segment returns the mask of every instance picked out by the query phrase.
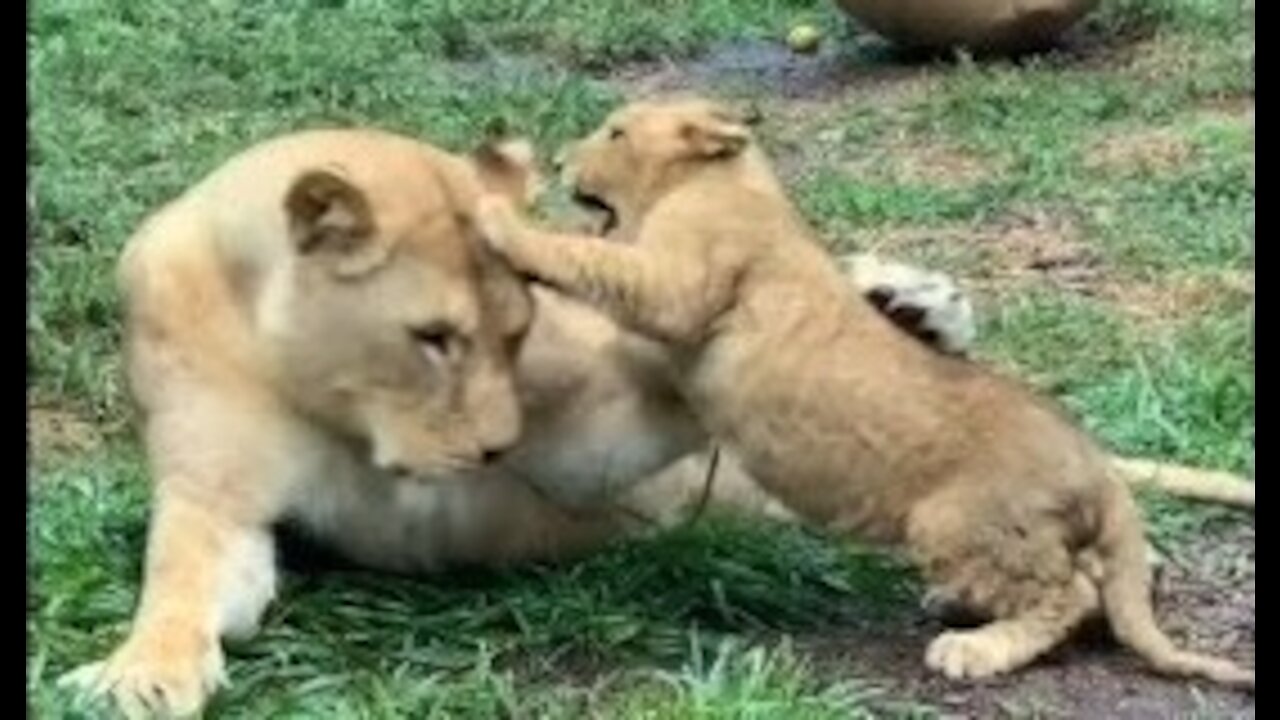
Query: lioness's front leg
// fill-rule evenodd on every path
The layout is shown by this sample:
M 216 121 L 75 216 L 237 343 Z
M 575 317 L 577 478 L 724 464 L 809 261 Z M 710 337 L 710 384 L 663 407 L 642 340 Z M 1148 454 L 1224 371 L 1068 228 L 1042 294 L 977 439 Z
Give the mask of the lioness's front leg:
M 180 407 L 151 416 L 148 425 L 148 455 L 155 476 L 142 589 L 128 637 L 105 660 L 81 667 L 64 677 L 62 682 L 94 696 L 109 696 L 129 717 L 187 715 L 198 712 L 224 676 L 221 637 L 251 635 L 276 589 L 276 570 L 271 525 L 284 488 L 276 461 L 290 453 L 264 448 L 265 443 L 284 440 L 277 428 L 264 427 L 251 413 L 234 411 L 196 395 Z
M 481 231 L 493 248 L 506 257 L 517 270 L 598 307 L 621 324 L 641 334 L 670 342 L 680 342 L 706 327 L 709 319 L 730 296 L 729 289 L 707 274 L 697 261 L 682 262 L 680 257 L 661 257 L 637 244 L 609 242 L 596 237 L 543 231 L 524 225 L 506 200 L 496 196 L 482 199 L 477 215 Z
M 275 588 L 275 560 L 268 528 L 242 523 L 220 512 L 220 508 L 176 489 L 157 492 L 148 539 L 143 587 L 129 636 L 106 660 L 81 667 L 63 680 L 95 695 L 110 695 L 129 717 L 156 715 L 188 715 L 198 712 L 211 692 L 224 680 L 224 661 L 219 639 L 225 635 L 245 635 L 253 631 Z

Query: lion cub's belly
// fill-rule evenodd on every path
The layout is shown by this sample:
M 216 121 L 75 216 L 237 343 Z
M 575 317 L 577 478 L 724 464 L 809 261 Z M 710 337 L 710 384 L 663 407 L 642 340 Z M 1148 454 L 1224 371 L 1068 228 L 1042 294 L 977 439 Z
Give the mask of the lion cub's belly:
M 809 353 L 799 347 L 783 350 L 775 339 L 770 353 L 759 352 L 760 343 L 716 347 L 686 376 L 687 392 L 709 432 L 738 455 L 745 470 L 790 509 L 820 524 L 878 542 L 900 541 L 907 513 L 914 502 L 929 492 L 946 460 L 929 438 L 944 435 L 938 428 L 944 414 L 930 411 L 929 391 L 898 380 L 875 367 L 857 368 L 852 350 L 832 341 Z

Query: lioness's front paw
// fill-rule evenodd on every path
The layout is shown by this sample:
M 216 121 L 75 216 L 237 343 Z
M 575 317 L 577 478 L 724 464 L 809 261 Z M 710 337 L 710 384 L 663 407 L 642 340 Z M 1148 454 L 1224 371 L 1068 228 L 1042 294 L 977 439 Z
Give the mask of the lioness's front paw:
M 864 295 L 902 329 L 945 352 L 962 354 L 972 345 L 976 330 L 972 304 L 953 279 L 944 274 L 882 259 L 870 254 L 850 254 L 841 259 L 848 276 Z
M 109 698 L 127 718 L 187 717 L 199 714 L 210 694 L 225 681 L 223 656 L 216 640 L 176 643 L 166 639 L 144 642 L 128 641 L 105 660 L 82 666 L 61 677 L 57 684 L 93 698 Z
M 991 677 L 1013 669 L 1010 654 L 1006 645 L 980 631 L 948 631 L 937 636 L 928 646 L 925 659 L 927 666 L 951 679 L 977 679 Z

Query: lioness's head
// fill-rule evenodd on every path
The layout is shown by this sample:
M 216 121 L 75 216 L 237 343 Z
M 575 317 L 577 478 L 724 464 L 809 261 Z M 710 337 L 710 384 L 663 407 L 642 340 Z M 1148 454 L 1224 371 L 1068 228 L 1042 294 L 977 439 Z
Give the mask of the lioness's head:
M 483 184 L 522 203 L 528 194 L 526 169 L 505 151 L 491 147 L 471 159 L 477 173 L 458 173 L 455 166 L 441 170 L 417 157 L 379 157 L 358 167 L 314 167 L 295 177 L 283 200 L 293 258 L 286 292 L 273 309 L 278 371 L 293 400 L 312 416 L 366 447 L 375 466 L 397 473 L 438 475 L 493 459 L 516 442 L 522 422 L 512 375 L 514 358 L 531 320 L 531 300 L 522 282 L 479 241 L 472 226 L 470 206 Z
M 634 102 L 612 113 L 597 130 L 565 151 L 563 169 L 565 178 L 579 203 L 606 213 L 604 232 L 633 221 L 657 200 L 690 175 L 708 166 L 731 161 L 747 148 L 751 137 L 744 119 L 729 109 L 704 98 Z

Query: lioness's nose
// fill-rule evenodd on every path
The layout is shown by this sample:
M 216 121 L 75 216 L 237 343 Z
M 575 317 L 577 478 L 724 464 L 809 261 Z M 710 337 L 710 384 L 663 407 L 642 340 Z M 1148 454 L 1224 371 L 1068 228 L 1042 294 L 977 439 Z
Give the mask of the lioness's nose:
M 411 475 L 411 471 L 408 465 L 397 461 L 390 462 L 375 463 L 376 467 L 383 472 L 395 478 L 405 478 Z
M 476 437 L 478 441 L 475 447 L 477 459 L 483 464 L 495 463 L 517 444 L 521 430 L 521 419 L 518 407 L 512 403 L 512 407 L 504 412 L 496 412 L 488 420 Z

